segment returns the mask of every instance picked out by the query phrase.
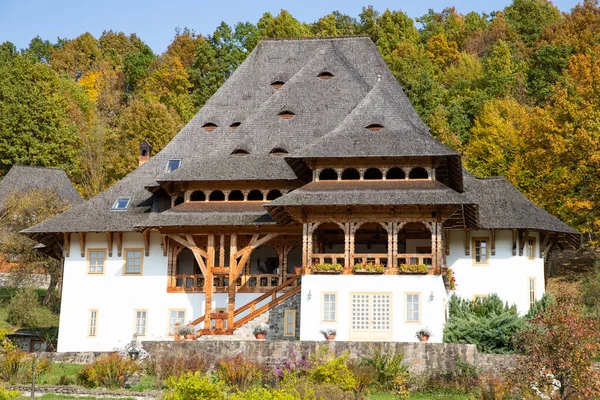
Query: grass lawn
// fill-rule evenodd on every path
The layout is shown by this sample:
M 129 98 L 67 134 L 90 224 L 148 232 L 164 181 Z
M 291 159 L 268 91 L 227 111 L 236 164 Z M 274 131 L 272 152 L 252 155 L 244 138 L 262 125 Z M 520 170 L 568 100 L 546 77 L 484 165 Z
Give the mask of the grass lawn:
M 52 363 L 50 371 L 42 375 L 37 381 L 38 384 L 45 385 L 58 385 L 60 380 L 61 376 L 65 376 L 68 378 L 72 379 L 73 383 L 77 382 L 76 381 L 76 373 L 84 366 L 80 364 L 60 363 Z

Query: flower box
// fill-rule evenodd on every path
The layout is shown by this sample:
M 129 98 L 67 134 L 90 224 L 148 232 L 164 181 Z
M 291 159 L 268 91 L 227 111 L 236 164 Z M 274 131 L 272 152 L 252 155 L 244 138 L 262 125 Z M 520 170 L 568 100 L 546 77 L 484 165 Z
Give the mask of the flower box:
M 381 264 L 375 264 L 371 262 L 367 263 L 363 263 L 355 264 L 353 268 L 352 269 L 355 274 L 383 274 L 385 270 L 385 265 Z
M 334 275 L 341 274 L 342 271 L 330 270 L 311 270 L 312 274 L 330 274 Z
M 399 268 L 398 269 L 398 274 L 403 275 L 401 274 L 420 275 L 424 275 L 428 274 L 429 270 L 428 266 L 424 264 L 401 264 Z
M 314 264 L 311 268 L 311 272 L 314 274 L 340 274 L 343 270 L 343 266 L 340 264 L 334 264 L 325 263 L 321 264 Z

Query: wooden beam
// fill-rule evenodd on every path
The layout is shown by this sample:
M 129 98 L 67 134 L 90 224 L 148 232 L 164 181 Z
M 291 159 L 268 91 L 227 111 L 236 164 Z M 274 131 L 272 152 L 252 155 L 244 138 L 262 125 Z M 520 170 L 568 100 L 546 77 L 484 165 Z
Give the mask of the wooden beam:
M 465 248 L 465 255 L 468 256 L 470 255 L 470 232 L 467 228 L 467 230 L 465 230 L 465 244 L 464 242 Z
M 145 252 L 145 256 L 147 257 L 149 256 L 150 248 L 150 234 L 149 230 L 145 230 L 143 233 L 144 245 Z
M 66 232 L 64 233 L 63 234 L 63 253 L 64 257 L 70 257 L 71 234 L 70 232 Z
M 168 248 L 169 244 L 168 239 L 169 239 L 167 235 L 162 235 L 162 250 L 163 256 L 167 256 L 168 254 Z
M 214 255 L 215 255 L 214 249 L 215 239 L 215 234 L 209 234 L 207 240 L 207 261 L 205 277 L 205 283 L 204 287 L 205 297 L 205 312 L 204 329 L 210 329 L 211 322 L 210 315 L 212 311 L 213 280 Z
M 516 256 L 517 252 L 517 231 L 516 229 L 512 229 L 512 255 L 515 256 Z
M 123 234 L 122 232 L 121 232 L 115 232 L 116 241 L 117 245 L 117 253 L 118 257 L 121 257 L 122 255 Z
M 224 234 L 220 234 L 219 241 L 219 267 L 224 267 L 225 265 L 225 236 Z
M 237 251 L 237 234 L 232 234 L 230 237 L 230 249 L 229 272 L 228 299 L 228 329 L 232 329 L 234 324 L 235 299 L 236 291 L 236 286 L 237 276 L 234 275 L 237 270 L 236 260 L 235 255 Z
M 554 245 L 555 245 L 557 241 L 556 236 L 555 238 L 554 236 L 549 239 L 544 247 L 543 256 L 544 257 L 546 257 L 549 253 Z
M 84 258 L 86 257 L 86 233 L 84 232 L 79 232 L 79 239 L 80 243 L 81 257 Z
M 522 256 L 524 248 L 529 231 L 527 230 L 520 230 L 519 241 L 519 256 Z
M 172 239 L 183 246 L 191 250 L 194 249 L 203 257 L 208 258 L 208 256 L 207 252 L 203 250 L 199 247 L 196 244 L 192 236 L 193 235 L 186 235 L 187 239 L 187 240 L 182 238 L 181 236 L 174 234 L 167 234 L 166 236 L 171 239 Z
M 450 236 L 449 231 L 448 229 L 444 229 L 444 240 L 445 254 L 446 256 L 450 255 Z
M 494 256 L 496 252 L 495 245 L 495 229 L 491 229 L 491 255 Z
M 539 252 L 539 256 L 541 259 L 544 255 L 544 251 L 549 241 L 551 235 L 548 233 L 546 233 L 540 232 L 540 241 Z
M 107 238 L 108 252 L 108 256 L 111 257 L 112 257 L 113 251 L 113 232 L 106 232 Z

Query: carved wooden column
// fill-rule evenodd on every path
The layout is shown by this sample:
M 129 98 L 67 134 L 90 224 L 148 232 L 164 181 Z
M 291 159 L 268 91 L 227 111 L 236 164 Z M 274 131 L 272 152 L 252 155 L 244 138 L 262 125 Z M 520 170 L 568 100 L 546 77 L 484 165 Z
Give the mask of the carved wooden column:
M 230 246 L 229 269 L 228 301 L 228 323 L 227 327 L 229 330 L 233 329 L 234 321 L 235 302 L 236 290 L 236 283 L 237 277 L 235 276 L 238 269 L 237 266 L 236 254 L 237 252 L 237 234 L 233 233 L 230 237 Z M 224 257 L 224 251 L 223 254 Z
M 349 222 L 349 229 L 350 233 L 349 238 L 349 258 L 350 258 L 348 267 L 352 268 L 354 264 L 355 246 L 355 232 L 357 224 L 357 223 L 353 222 Z
M 218 266 L 222 268 L 225 267 L 225 235 L 221 233 L 220 237 L 219 256 L 219 264 Z
M 303 267 L 308 266 L 307 250 L 308 252 L 308 225 L 307 223 L 303 223 L 302 249 L 302 263 Z
M 434 233 L 435 247 L 434 258 L 433 262 L 435 263 L 434 267 L 443 267 L 443 257 L 442 234 L 443 236 L 442 224 L 439 222 L 433 222 L 432 225 Z
M 394 253 L 394 230 L 395 226 L 393 222 L 388 222 L 387 225 L 388 250 L 388 263 L 387 267 L 389 268 L 393 265 Z
M 209 234 L 207 241 L 207 261 L 204 291 L 205 293 L 205 310 L 204 329 L 211 329 L 211 322 L 210 315 L 212 311 L 213 280 L 213 273 L 215 254 L 215 234 Z
M 399 226 L 399 222 L 395 221 L 391 224 L 393 224 L 392 233 L 391 231 L 392 237 L 392 256 L 393 254 L 392 262 L 392 266 L 396 268 L 396 257 L 398 253 L 398 246 Z
M 314 237 L 313 236 L 314 231 L 315 223 L 309 223 L 308 226 L 307 248 L 307 265 L 310 265 L 309 266 L 313 264 L 312 260 L 313 250 Z
M 351 223 L 349 222 L 345 222 L 344 225 L 344 266 L 345 268 L 349 268 L 351 267 L 350 258 L 351 250 L 350 243 L 350 239 Z

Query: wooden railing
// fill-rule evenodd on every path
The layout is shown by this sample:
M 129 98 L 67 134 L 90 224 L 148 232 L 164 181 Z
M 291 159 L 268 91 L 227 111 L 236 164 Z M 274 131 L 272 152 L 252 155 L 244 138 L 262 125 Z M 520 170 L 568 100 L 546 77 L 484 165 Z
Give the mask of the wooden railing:
M 395 254 L 396 261 L 395 266 L 399 266 L 401 264 L 423 264 L 427 265 L 431 267 L 432 265 L 433 258 L 432 254 Z
M 312 264 L 318 264 L 329 263 L 333 264 L 338 263 L 344 266 L 345 262 L 345 254 L 341 253 L 321 253 L 319 254 L 312 254 L 311 261 L 312 259 Z
M 360 263 L 366 263 L 371 262 L 377 264 L 382 264 L 387 265 L 388 259 L 388 253 L 374 253 L 372 254 L 354 254 L 353 261 L 353 265 Z

